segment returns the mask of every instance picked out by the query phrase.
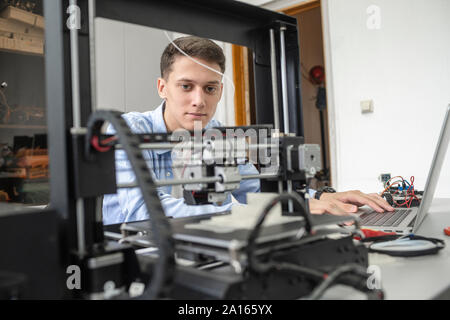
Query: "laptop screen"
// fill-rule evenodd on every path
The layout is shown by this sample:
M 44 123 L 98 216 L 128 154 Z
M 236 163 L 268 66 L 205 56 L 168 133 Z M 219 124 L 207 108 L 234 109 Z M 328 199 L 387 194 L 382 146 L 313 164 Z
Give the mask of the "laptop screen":
M 428 176 L 426 184 L 424 189 L 424 193 L 414 226 L 413 230 L 414 234 L 418 229 L 423 221 L 429 210 L 434 196 L 435 192 L 441 169 L 445 159 L 446 154 L 450 140 L 450 105 L 448 105 L 443 124 L 437 144 Z

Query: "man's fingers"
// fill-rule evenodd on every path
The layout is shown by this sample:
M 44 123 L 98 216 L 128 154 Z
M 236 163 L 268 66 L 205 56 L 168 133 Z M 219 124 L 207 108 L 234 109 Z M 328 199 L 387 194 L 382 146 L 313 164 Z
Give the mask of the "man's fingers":
M 348 194 L 348 197 L 345 202 L 357 203 L 363 205 L 367 205 L 369 206 L 373 209 L 378 212 L 384 212 L 384 210 L 382 206 L 378 205 L 378 201 L 359 192 L 358 193 L 354 192 Z
M 334 200 L 329 200 L 331 201 L 337 205 L 337 206 L 343 210 L 348 213 L 356 213 L 358 210 L 358 206 L 353 204 L 346 203 L 338 200 L 332 199 Z
M 395 209 L 394 208 L 390 206 L 387 202 L 379 196 L 375 194 L 373 194 L 367 195 L 359 191 L 349 191 L 346 199 L 350 201 L 344 201 L 347 202 L 358 203 L 362 205 L 367 205 L 371 207 L 373 209 L 378 212 L 384 212 L 385 210 L 389 211 L 393 211 Z
M 378 205 L 382 207 L 382 208 L 386 210 L 391 211 L 395 210 L 387 201 L 377 194 L 375 193 L 373 193 L 368 195 L 370 197 L 375 201 L 376 201 Z
M 347 212 L 336 203 L 338 201 L 325 200 L 321 200 L 311 199 L 310 202 L 310 209 L 311 213 L 316 214 L 320 214 L 327 213 L 337 215 L 348 215 L 349 213 Z
M 391 211 L 395 210 L 382 197 L 377 194 L 365 194 L 356 190 L 340 193 L 332 194 L 324 194 L 326 199 L 316 200 L 314 199 L 310 200 L 310 204 L 314 204 L 310 208 L 311 212 L 320 214 L 325 213 L 329 213 L 337 215 L 348 215 L 357 212 L 359 206 L 367 205 L 377 212 Z
M 321 200 L 330 201 L 334 200 L 339 201 L 343 203 L 355 205 L 359 207 L 365 205 L 369 206 L 376 211 L 381 213 L 385 211 L 393 211 L 394 209 L 387 201 L 377 194 L 365 194 L 357 190 L 344 192 L 334 193 L 325 193 L 321 195 Z M 346 207 L 339 204 L 338 206 L 342 209 L 348 212 L 357 212 L 352 208 Z
M 384 200 L 385 199 L 378 194 L 376 193 L 371 193 L 367 195 L 372 196 L 373 196 L 380 200 Z

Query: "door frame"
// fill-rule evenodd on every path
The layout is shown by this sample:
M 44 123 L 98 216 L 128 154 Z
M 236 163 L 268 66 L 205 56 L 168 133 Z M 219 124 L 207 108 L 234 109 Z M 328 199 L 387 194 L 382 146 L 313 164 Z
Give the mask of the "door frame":
M 326 73 L 326 86 L 328 122 L 328 155 L 330 167 L 330 183 L 334 186 L 338 186 L 338 178 L 337 174 L 338 170 L 337 165 L 338 152 L 337 151 L 336 116 L 334 100 L 334 93 L 332 61 L 330 47 L 331 40 L 329 22 L 329 5 L 327 0 L 306 0 L 277 11 L 289 15 L 293 15 L 319 7 L 321 10 L 324 61 Z M 250 125 L 251 115 L 247 116 L 250 109 L 248 100 L 244 94 L 249 92 L 248 83 L 248 72 L 247 75 L 247 80 L 245 80 L 245 75 L 237 75 L 242 70 L 248 70 L 248 60 L 243 59 L 244 54 L 243 52 L 246 48 L 232 44 L 233 52 L 233 62 L 234 78 L 236 90 L 235 95 L 235 105 L 236 125 Z M 243 65 L 247 64 L 247 68 Z

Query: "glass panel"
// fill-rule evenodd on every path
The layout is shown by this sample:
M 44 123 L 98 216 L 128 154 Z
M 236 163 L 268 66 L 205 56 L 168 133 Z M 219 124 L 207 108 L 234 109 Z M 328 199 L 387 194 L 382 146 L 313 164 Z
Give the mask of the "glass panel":
M 169 39 L 173 40 L 179 37 L 190 35 L 153 28 L 102 18 L 95 18 L 95 33 L 97 109 L 113 109 L 124 112 L 147 112 L 155 109 L 161 104 L 162 100 L 158 94 L 157 85 L 157 80 L 160 75 L 160 64 L 161 56 L 166 46 L 170 43 Z M 234 96 L 235 86 L 233 82 L 232 46 L 233 44 L 214 40 L 222 49 L 226 57 L 225 77 L 223 82 L 224 86 L 221 100 L 218 104 L 214 118 L 225 125 L 235 125 Z
M 45 99 L 44 46 L 44 22 L 42 10 L 42 1 L 12 1 L 2 0 L 0 4 L 0 147 L 0 203 L 18 203 L 26 205 L 45 205 L 49 202 L 48 163 Z
M 134 119 L 148 119 L 135 127 L 139 133 L 172 131 L 176 128 L 193 129 L 194 118 L 201 120 L 203 127 L 208 122 L 218 125 L 212 119 L 219 121 L 224 126 L 235 126 L 235 91 L 238 91 L 233 80 L 233 66 L 232 43 L 213 40 L 219 47 L 211 46 L 208 50 L 200 49 L 198 44 L 190 44 L 195 48 L 184 47 L 202 67 L 189 62 L 182 53 L 176 52 L 172 60 L 168 57 L 161 62 L 163 53 L 171 41 L 190 34 L 179 33 L 101 18 L 95 18 L 96 85 L 96 109 L 114 109 L 122 112 L 141 112 L 141 117 L 133 113 Z M 191 162 L 191 154 L 189 150 L 179 158 L 155 155 L 152 151 L 143 153 L 148 160 L 147 164 L 159 181 L 198 176 L 206 176 L 206 172 Z M 103 220 L 106 225 L 123 221 L 126 212 L 134 212 L 135 208 L 132 203 L 122 208 L 117 201 L 117 195 L 105 195 L 103 205 Z M 244 112 L 248 111 L 250 120 L 250 95 L 254 92 L 250 88 L 253 84 L 244 77 L 252 78 L 248 69 L 239 79 L 240 83 L 239 91 L 242 97 L 247 96 L 239 104 Z M 134 176 L 129 167 L 118 160 L 116 164 L 117 181 L 119 185 L 134 181 Z M 158 190 L 177 199 L 184 197 L 184 191 L 181 185 L 163 187 Z M 216 202 L 231 201 L 231 196 L 224 192 L 216 195 Z M 175 212 L 170 208 L 166 208 L 166 215 L 178 217 L 187 213 Z M 170 60 L 174 62 L 165 70 L 165 78 L 161 79 L 161 65 L 170 64 Z M 165 98 L 165 111 L 152 112 L 162 105 Z M 141 220 L 147 217 L 138 213 L 132 219 Z M 218 59 L 220 49 L 225 57 L 225 63 Z M 246 51 L 245 63 L 252 55 Z M 123 153 L 117 152 L 116 159 L 123 157 Z M 218 70 L 223 70 L 224 75 L 217 75 Z M 192 115 L 193 110 L 202 115 Z M 132 190 L 127 197 L 133 197 Z M 215 68 L 216 73 L 212 72 L 210 68 Z M 131 122 L 138 121 L 129 118 Z M 188 116 L 178 110 L 184 111 Z

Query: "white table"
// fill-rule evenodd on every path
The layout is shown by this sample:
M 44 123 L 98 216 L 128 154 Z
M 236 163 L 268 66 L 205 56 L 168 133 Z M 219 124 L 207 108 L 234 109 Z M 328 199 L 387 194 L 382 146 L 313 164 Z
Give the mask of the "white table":
M 369 253 L 369 265 L 378 266 L 381 273 L 381 280 L 386 299 L 431 299 L 437 296 L 442 292 L 450 287 L 450 237 L 444 234 L 444 228 L 450 226 L 450 199 L 434 199 L 429 213 L 423 222 L 416 234 L 428 237 L 443 239 L 446 243 L 446 247 L 437 254 L 417 257 L 393 257 L 388 255 L 376 253 Z M 365 297 L 352 289 L 341 286 L 337 286 L 328 291 L 322 298 L 327 299 L 360 299 Z

